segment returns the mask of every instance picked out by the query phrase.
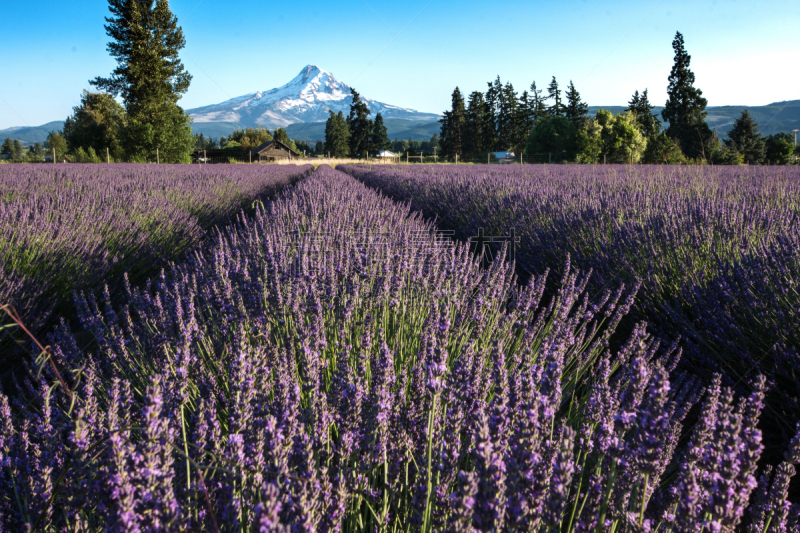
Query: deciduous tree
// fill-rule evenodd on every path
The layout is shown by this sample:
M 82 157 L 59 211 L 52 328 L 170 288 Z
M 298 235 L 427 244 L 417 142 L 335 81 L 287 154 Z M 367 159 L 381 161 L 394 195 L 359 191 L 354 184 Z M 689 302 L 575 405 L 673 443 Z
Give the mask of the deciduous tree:
M 92 93 L 84 90 L 81 97 L 81 104 L 73 108 L 73 114 L 66 119 L 63 132 L 70 152 L 74 152 L 79 147 L 86 149 L 92 147 L 96 153 L 105 155 L 106 149 L 115 160 L 121 160 L 124 156 L 120 140 L 121 133 L 126 123 L 126 114 L 124 109 L 109 93 Z

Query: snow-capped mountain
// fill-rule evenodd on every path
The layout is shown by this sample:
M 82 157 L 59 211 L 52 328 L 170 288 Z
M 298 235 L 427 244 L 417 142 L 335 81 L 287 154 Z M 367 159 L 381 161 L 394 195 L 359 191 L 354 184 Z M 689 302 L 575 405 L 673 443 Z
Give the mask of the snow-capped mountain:
M 243 95 L 218 104 L 187 110 L 195 123 L 220 122 L 232 122 L 247 126 L 255 126 L 260 125 L 267 128 L 284 127 L 294 123 L 327 121 L 329 109 L 337 113 L 341 111 L 348 116 L 352 98 L 349 86 L 335 78 L 332 74 L 313 65 L 308 65 L 290 82 L 278 88 Z M 380 112 L 384 118 L 397 118 L 429 121 L 438 119 L 438 115 L 420 112 L 375 101 L 361 95 L 361 99 L 368 105 L 373 117 Z

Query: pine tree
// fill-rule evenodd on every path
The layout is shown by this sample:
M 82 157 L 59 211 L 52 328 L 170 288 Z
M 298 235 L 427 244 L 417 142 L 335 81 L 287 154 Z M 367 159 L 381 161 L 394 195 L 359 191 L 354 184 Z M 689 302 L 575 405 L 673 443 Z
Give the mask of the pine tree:
M 545 103 L 545 99 L 541 97 L 542 90 L 537 89 L 535 81 L 531 83 L 530 92 L 530 102 L 529 115 L 534 127 L 539 120 L 548 116 L 547 108 Z
M 383 118 L 381 113 L 377 113 L 373 126 L 370 142 L 372 149 L 378 152 L 388 149 L 391 145 L 391 141 L 389 140 L 386 127 L 384 124 Z
M 633 113 L 640 128 L 641 133 L 647 138 L 652 138 L 661 132 L 661 122 L 657 116 L 651 112 L 656 107 L 650 103 L 648 96 L 648 89 L 645 89 L 641 95 L 636 90 L 629 103 L 627 110 Z
M 518 96 L 510 82 L 506 82 L 501 93 L 501 117 L 502 126 L 499 130 L 501 132 L 501 149 L 516 149 L 523 141 L 523 136 L 521 120 L 521 116 L 518 103 Z
M 524 90 L 520 96 L 518 105 L 519 115 L 519 121 L 520 127 L 523 133 L 523 138 L 526 140 L 535 123 L 533 119 L 533 115 L 531 111 L 533 103 L 532 99 L 527 90 Z
M 579 94 L 571 80 L 565 95 L 567 99 L 567 104 L 565 108 L 565 117 L 579 130 L 583 129 L 586 125 L 588 118 L 588 105 L 582 102 Z
M 13 150 L 14 146 L 13 141 L 11 138 L 6 138 L 2 146 L 2 151 L 1 149 L 0 153 L 7 154 L 13 154 Z
M 485 94 L 485 100 L 488 117 L 488 122 L 485 137 L 490 143 L 488 147 L 491 150 L 499 145 L 499 114 L 500 100 L 502 92 L 502 86 L 499 75 L 495 81 L 487 83 L 487 91 Z
M 482 92 L 474 91 L 469 95 L 467 106 L 465 113 L 465 121 L 463 139 L 463 152 L 465 157 L 471 159 L 480 157 L 491 148 L 486 143 L 486 133 L 489 126 L 489 118 L 487 106 Z
M 351 156 L 365 158 L 369 152 L 370 148 L 370 138 L 372 131 L 372 121 L 367 118 L 371 112 L 365 102 L 361 101 L 359 93 L 355 89 L 351 88 L 352 101 L 350 108 L 350 112 L 347 120 L 350 136 L 349 144 Z
M 465 112 L 464 101 L 459 88 L 457 86 L 451 96 L 451 110 L 445 112 L 444 117 L 439 121 L 442 125 L 441 136 L 441 140 L 443 155 L 448 157 L 463 156 L 463 144 L 465 128 Z
M 22 162 L 25 157 L 24 149 L 21 143 L 17 138 L 13 142 L 12 159 L 16 162 Z
M 565 109 L 561 97 L 559 87 L 555 76 L 553 76 L 550 84 L 547 89 L 548 93 L 546 100 L 552 100 L 552 104 L 548 109 L 548 116 L 564 116 Z
M 188 89 L 191 79 L 180 60 L 179 52 L 185 45 L 184 35 L 166 0 L 108 0 L 112 18 L 106 18 L 106 34 L 113 39 L 108 45 L 108 51 L 117 61 L 118 65 L 109 78 L 96 77 L 91 84 L 115 96 L 121 96 L 128 116 L 129 122 L 122 135 L 122 143 L 128 157 L 133 160 L 154 160 L 158 147 L 161 160 L 171 162 L 187 161 L 194 143 L 188 117 L 176 103 Z
M 739 118 L 735 120 L 733 127 L 727 133 L 727 138 L 724 142 L 728 148 L 732 148 L 744 156 L 744 161 L 748 164 L 759 164 L 763 162 L 766 154 L 766 144 L 765 140 L 759 132 L 757 123 L 755 123 L 748 110 L 744 110 Z
M 689 67 L 691 58 L 685 49 L 683 35 L 678 31 L 672 45 L 675 52 L 674 63 L 669 78 L 668 99 L 662 112 L 662 119 L 670 124 L 667 130 L 668 136 L 677 140 L 682 150 L 687 157 L 695 159 L 699 158 L 707 159 L 706 149 L 712 137 L 712 133 L 705 120 L 707 100 L 702 97 L 702 91 L 694 86 L 695 76 Z
M 334 114 L 332 110 L 329 110 L 329 117 L 326 122 L 325 135 L 325 145 L 324 150 L 329 153 L 332 158 L 343 158 L 349 156 L 349 132 L 347 123 L 341 110 L 338 114 Z

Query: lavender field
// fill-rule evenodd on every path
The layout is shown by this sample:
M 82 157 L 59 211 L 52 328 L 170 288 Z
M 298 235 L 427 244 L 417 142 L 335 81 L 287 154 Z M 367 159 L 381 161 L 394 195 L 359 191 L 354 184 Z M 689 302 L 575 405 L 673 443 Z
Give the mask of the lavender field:
M 480 166 L 341 167 L 365 183 L 435 219 L 441 229 L 452 230 L 461 241 L 474 240 L 480 233 L 503 243 L 512 227 L 518 240 L 513 254 L 521 276 L 557 268 L 569 257 L 576 268 L 593 271 L 588 290 L 596 294 L 622 281 L 642 281 L 632 315 L 635 321 L 647 321 L 649 330 L 668 342 L 680 338 L 685 354 L 682 365 L 709 382 L 715 373 L 721 373 L 723 384 L 748 394 L 759 374 L 767 377 L 769 392 L 765 417 L 769 419 L 768 447 L 778 457 L 800 418 L 800 296 L 796 285 L 800 279 L 800 171 L 796 168 L 741 167 L 587 166 L 571 165 L 514 167 Z
M 71 285 L 74 318 L 47 330 L 43 368 L 27 360 L 28 372 L 0 395 L 0 531 L 336 531 L 799 532 L 800 506 L 787 495 L 800 456 L 800 436 L 789 406 L 764 406 L 777 393 L 796 403 L 797 376 L 794 291 L 797 175 L 635 167 L 503 169 L 437 167 L 345 168 L 346 173 L 323 166 L 276 196 L 222 222 L 243 203 L 203 219 L 211 230 L 185 241 L 178 230 L 163 230 L 172 263 L 143 283 L 127 259 L 97 283 L 119 284 L 119 291 L 97 290 L 93 283 Z M 499 242 L 492 262 L 484 262 L 467 240 L 482 227 L 488 235 L 506 235 L 512 226 L 520 237 L 513 255 Z M 215 204 L 218 194 L 183 195 L 172 193 L 187 206 Z M 300 177 L 303 170 L 268 170 L 273 184 Z M 173 220 L 155 208 L 128 218 L 139 220 Z M 769 356 L 751 349 L 748 342 L 774 343 Z M 236 184 L 255 179 L 247 166 Z
M 64 312 L 75 290 L 97 290 L 114 283 L 126 271 L 134 282 L 141 282 L 203 239 L 207 228 L 227 219 L 254 201 L 267 199 L 308 172 L 312 167 L 267 167 L 255 171 L 232 165 L 209 172 L 203 166 L 91 165 L 5 165 L 0 168 L 0 303 L 14 305 L 30 327 L 36 330 L 47 324 L 54 311 Z

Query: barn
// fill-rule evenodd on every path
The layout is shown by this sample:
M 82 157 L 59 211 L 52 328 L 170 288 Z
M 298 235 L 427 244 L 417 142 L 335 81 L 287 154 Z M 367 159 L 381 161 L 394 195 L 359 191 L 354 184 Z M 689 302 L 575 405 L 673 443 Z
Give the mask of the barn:
M 292 159 L 296 159 L 300 158 L 300 154 L 296 152 L 280 141 L 276 140 L 272 140 L 264 143 L 252 150 L 249 154 L 253 162 L 270 162 L 278 160 Z

